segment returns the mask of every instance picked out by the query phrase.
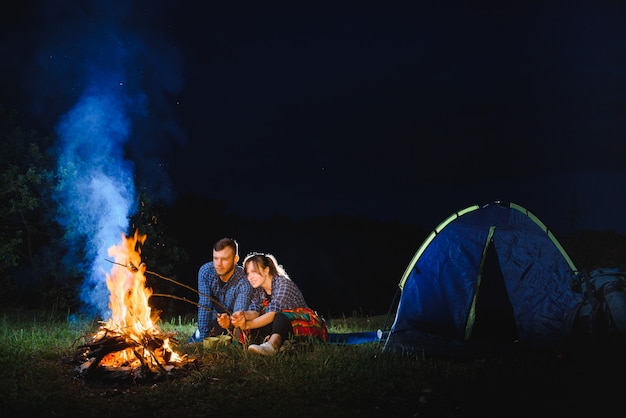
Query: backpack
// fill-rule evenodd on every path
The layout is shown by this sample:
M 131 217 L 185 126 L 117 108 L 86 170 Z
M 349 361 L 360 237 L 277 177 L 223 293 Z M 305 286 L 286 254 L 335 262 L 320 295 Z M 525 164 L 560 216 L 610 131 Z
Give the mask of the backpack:
M 597 268 L 590 271 L 581 271 L 572 283 L 572 288 L 575 292 L 582 293 L 583 298 L 573 309 L 567 322 L 566 336 L 569 344 L 577 344 L 582 348 L 603 349 L 609 347 L 617 349 L 626 347 L 626 271 L 615 268 Z

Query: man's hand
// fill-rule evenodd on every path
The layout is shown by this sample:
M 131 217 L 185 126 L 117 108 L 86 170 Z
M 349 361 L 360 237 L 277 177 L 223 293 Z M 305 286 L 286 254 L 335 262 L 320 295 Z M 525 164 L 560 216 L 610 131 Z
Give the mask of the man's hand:
M 219 313 L 218 315 L 217 313 L 217 321 L 220 326 L 225 329 L 229 329 L 231 322 L 230 318 L 227 314 L 223 313 Z

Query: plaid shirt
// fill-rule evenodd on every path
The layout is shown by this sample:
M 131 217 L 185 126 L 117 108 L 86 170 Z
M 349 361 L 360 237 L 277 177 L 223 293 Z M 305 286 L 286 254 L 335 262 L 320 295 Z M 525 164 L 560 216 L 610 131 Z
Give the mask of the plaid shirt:
M 251 303 L 248 310 L 258 311 L 261 315 L 266 312 L 279 312 L 285 309 L 308 308 L 307 304 L 302 293 L 296 284 L 290 279 L 283 276 L 274 276 L 271 285 L 272 292 L 270 300 L 265 308 L 263 302 L 268 296 L 262 287 L 257 288 L 252 290 Z
M 245 272 L 241 266 L 237 265 L 233 274 L 226 284 L 220 280 L 212 261 L 201 266 L 199 270 L 198 277 L 199 305 L 201 305 L 198 309 L 198 327 L 201 339 L 206 337 L 216 322 L 217 318 L 212 310 L 221 313 L 225 310 L 212 301 L 209 297 L 216 299 L 230 311 L 229 313 L 246 310 L 250 303 L 250 293 L 252 289 L 246 276 Z

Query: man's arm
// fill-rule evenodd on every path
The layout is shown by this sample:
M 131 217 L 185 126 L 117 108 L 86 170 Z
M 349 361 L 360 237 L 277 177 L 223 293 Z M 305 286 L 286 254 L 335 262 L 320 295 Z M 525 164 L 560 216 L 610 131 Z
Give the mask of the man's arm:
M 251 294 L 252 288 L 245 277 L 238 285 L 236 290 L 235 299 L 232 311 L 244 311 L 250 309 Z
M 213 315 L 210 309 L 211 307 L 211 301 L 209 297 L 211 293 L 210 284 L 210 266 L 206 264 L 199 269 L 198 278 L 199 306 L 198 309 L 198 328 L 200 332 L 200 338 L 205 338 L 210 330 L 210 326 L 214 320 Z

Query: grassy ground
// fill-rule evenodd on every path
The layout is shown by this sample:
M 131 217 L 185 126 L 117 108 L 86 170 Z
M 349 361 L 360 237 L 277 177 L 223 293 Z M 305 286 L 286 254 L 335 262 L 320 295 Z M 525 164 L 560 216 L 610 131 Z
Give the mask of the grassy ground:
M 255 356 L 235 346 L 206 349 L 200 344 L 185 343 L 197 325 L 174 318 L 158 324 L 163 331 L 177 335 L 180 342 L 175 351 L 188 357 L 188 364 L 164 381 L 145 382 L 86 380 L 78 373 L 73 359 L 78 341 L 98 329 L 98 324 L 36 312 L 6 312 L 0 314 L 0 408 L 5 416 L 180 417 L 291 417 L 295 416 L 308 417 L 469 417 L 490 416 L 523 417 L 539 414 L 571 417 L 602 413 L 620 399 L 622 387 L 609 384 L 603 370 L 607 370 L 606 358 L 565 365 L 554 358 L 476 359 L 462 361 L 385 354 L 378 343 L 351 345 L 297 343 L 291 349 L 272 357 Z M 353 318 L 330 319 L 331 332 L 351 332 L 377 330 L 385 318 Z

